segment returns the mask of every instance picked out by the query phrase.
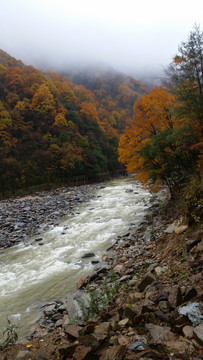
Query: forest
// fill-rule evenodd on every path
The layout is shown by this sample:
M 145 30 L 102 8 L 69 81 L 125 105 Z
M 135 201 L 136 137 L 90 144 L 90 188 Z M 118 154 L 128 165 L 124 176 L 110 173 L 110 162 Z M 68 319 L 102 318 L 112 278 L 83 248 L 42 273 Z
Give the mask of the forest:
M 34 185 L 35 190 L 43 186 L 57 186 L 70 183 L 79 177 L 88 181 L 98 180 L 110 172 L 121 172 L 122 167 L 118 160 L 118 146 L 119 136 L 123 131 L 133 112 L 133 105 L 140 95 L 147 93 L 147 88 L 140 82 L 118 73 L 109 75 L 107 79 L 95 78 L 93 89 L 88 89 L 84 85 L 74 83 L 68 78 L 55 73 L 43 73 L 34 67 L 25 65 L 8 54 L 1 50 L 0 55 L 0 190 L 2 198 L 20 191 L 30 191 Z
M 178 53 L 166 71 L 166 80 L 161 87 L 155 87 L 150 92 L 144 84 L 120 73 L 110 72 L 105 76 L 96 75 L 91 78 L 84 74 L 68 74 L 64 71 L 63 76 L 56 73 L 45 73 L 31 66 L 27 66 L 1 50 L 0 55 L 0 185 L 2 198 L 18 191 L 42 186 L 57 186 L 70 183 L 77 176 L 83 177 L 88 181 L 94 181 L 111 172 L 118 172 L 125 168 L 130 172 L 135 174 L 142 183 L 158 189 L 161 184 L 165 183 L 173 194 L 184 182 L 190 180 L 192 173 L 199 179 L 202 162 L 203 75 L 203 34 L 196 25 L 189 35 L 188 40 L 179 46 Z

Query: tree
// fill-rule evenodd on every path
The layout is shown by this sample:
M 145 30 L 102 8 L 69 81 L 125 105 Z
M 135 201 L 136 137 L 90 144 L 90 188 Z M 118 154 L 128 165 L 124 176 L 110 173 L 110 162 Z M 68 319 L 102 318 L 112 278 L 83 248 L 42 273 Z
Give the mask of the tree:
M 171 87 L 174 91 L 179 100 L 184 103 L 184 112 L 189 112 L 190 115 L 197 115 L 202 121 L 203 113 L 203 32 L 200 32 L 200 28 L 195 24 L 194 30 L 190 34 L 188 38 L 187 42 L 182 42 L 178 49 L 181 55 L 176 55 L 174 59 L 167 72 L 169 76 L 170 84 Z
M 67 121 L 65 117 L 64 113 L 61 112 L 57 114 L 55 118 L 54 125 L 55 126 L 59 128 L 62 128 L 67 127 Z
M 134 119 L 126 129 L 124 135 L 121 135 L 119 147 L 119 160 L 127 166 L 128 171 L 136 174 L 138 179 L 145 185 L 150 179 L 157 184 L 164 180 L 171 190 L 175 183 L 182 177 L 182 172 L 192 167 L 191 154 L 188 155 L 188 149 L 193 139 L 191 132 L 186 123 L 183 127 L 184 119 L 179 120 L 173 113 L 173 108 L 175 101 L 175 96 L 162 88 L 153 88 L 151 92 L 135 103 L 134 110 L 135 112 Z
M 179 50 L 179 54 L 175 56 L 172 63 L 166 72 L 168 76 L 168 80 L 167 84 L 175 95 L 178 101 L 175 110 L 178 117 L 181 118 L 185 117 L 191 125 L 195 132 L 194 140 L 191 146 L 199 152 L 199 166 L 203 165 L 203 159 L 201 160 L 202 155 L 203 138 L 202 134 L 203 128 L 203 32 L 201 32 L 199 26 L 195 25 L 193 31 L 191 31 L 186 42 L 182 42 L 178 49 Z
M 51 114 L 53 115 L 55 112 L 55 104 L 53 96 L 48 87 L 46 84 L 42 84 L 36 92 L 32 100 L 32 108 L 40 114 L 45 116 L 49 116 Z

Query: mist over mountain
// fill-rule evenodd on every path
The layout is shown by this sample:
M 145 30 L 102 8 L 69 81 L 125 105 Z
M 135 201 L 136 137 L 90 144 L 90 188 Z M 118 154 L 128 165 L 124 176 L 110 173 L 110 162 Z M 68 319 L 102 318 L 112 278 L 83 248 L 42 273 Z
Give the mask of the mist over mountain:
M 58 185 L 71 182 L 76 177 L 81 177 L 86 180 L 95 180 L 108 173 L 122 170 L 122 166 L 118 161 L 118 141 L 126 126 L 133 116 L 133 108 L 135 101 L 148 92 L 147 87 L 142 83 L 109 67 L 97 66 L 69 70 L 65 67 L 61 75 L 55 72 L 43 72 L 33 66 L 28 66 L 2 50 L 0 50 L 0 148 L 0 197 L 22 189 L 28 189 L 32 186 L 38 186 L 50 184 Z

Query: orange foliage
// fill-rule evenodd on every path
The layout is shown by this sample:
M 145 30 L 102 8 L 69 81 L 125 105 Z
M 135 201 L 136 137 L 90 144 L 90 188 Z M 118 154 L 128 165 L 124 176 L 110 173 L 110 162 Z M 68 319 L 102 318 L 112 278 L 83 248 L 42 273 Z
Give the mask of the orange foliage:
M 175 101 L 175 97 L 162 88 L 153 88 L 151 92 L 135 103 L 134 108 L 135 113 L 134 118 L 130 125 L 126 128 L 125 133 L 121 136 L 119 146 L 119 160 L 126 165 L 129 172 L 134 173 L 138 173 L 137 178 L 145 184 L 149 178 L 149 175 L 146 171 L 144 160 L 140 155 L 140 152 L 147 143 L 151 143 L 152 137 L 165 129 L 175 128 L 177 120 L 171 113 L 171 107 Z
M 82 116 L 83 117 L 88 119 L 93 120 L 98 122 L 99 120 L 99 119 L 96 107 L 92 104 L 88 102 L 83 102 L 83 104 L 82 102 L 80 106 L 81 110 L 80 108 L 80 113 Z

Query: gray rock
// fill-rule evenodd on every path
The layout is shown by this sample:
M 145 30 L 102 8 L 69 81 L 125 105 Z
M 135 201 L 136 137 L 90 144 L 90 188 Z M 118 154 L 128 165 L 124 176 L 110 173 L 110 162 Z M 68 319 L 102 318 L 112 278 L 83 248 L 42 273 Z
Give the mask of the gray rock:
M 51 318 L 52 321 L 56 321 L 60 319 L 62 319 L 63 315 L 64 314 L 59 313 L 55 313 L 57 314 L 54 314 Z
M 68 324 L 65 323 L 64 326 L 64 330 L 66 334 L 69 334 L 67 335 L 71 337 L 70 338 L 74 339 L 74 340 L 78 338 L 79 336 L 79 331 L 82 330 L 82 327 L 76 325 Z
M 169 323 L 170 322 L 170 318 L 159 310 L 158 310 L 154 312 L 155 316 L 161 320 L 162 321 Z
M 56 329 L 58 327 L 62 327 L 63 321 L 64 320 L 60 319 L 56 321 L 55 325 Z
M 35 355 L 32 353 L 29 352 L 31 351 L 25 350 L 21 351 L 20 350 L 15 358 L 15 360 L 29 360 L 36 359 Z
M 54 315 L 56 312 L 56 303 L 49 305 L 44 308 L 44 312 L 46 316 L 50 317 Z
M 146 327 L 149 332 L 149 333 L 152 338 L 154 343 L 156 344 L 160 344 L 164 341 L 174 341 L 175 339 L 175 335 L 169 330 L 171 329 L 161 326 L 155 325 L 151 323 L 147 324 L 145 324 Z
M 196 339 L 200 344 L 201 345 L 203 346 L 203 323 L 199 324 L 196 328 L 195 326 L 194 332 L 194 335 Z

